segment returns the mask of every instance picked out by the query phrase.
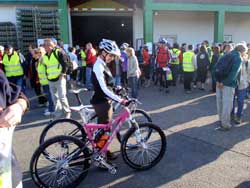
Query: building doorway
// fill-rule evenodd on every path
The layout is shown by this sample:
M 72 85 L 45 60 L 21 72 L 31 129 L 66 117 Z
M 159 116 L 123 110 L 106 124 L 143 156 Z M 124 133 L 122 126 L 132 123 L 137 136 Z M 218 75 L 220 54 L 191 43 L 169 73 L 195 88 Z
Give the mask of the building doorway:
M 126 42 L 132 45 L 133 37 L 133 21 L 132 16 L 115 16 L 107 15 L 109 16 L 101 15 L 90 15 L 92 16 L 84 15 L 72 15 L 71 18 L 72 31 L 72 35 L 73 45 L 77 45 L 84 46 L 87 42 L 91 42 L 95 45 L 98 45 L 99 41 L 104 38 L 114 40 L 116 41 L 118 45 L 123 44 L 121 43 Z

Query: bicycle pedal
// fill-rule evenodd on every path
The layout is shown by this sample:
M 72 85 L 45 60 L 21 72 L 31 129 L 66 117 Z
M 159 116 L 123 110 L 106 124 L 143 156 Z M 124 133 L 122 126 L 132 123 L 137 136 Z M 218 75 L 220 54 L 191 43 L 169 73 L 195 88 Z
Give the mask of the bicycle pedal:
M 117 172 L 117 166 L 116 165 L 111 163 L 111 162 L 103 160 L 99 163 L 103 166 L 103 167 L 107 169 L 111 174 L 116 174 Z

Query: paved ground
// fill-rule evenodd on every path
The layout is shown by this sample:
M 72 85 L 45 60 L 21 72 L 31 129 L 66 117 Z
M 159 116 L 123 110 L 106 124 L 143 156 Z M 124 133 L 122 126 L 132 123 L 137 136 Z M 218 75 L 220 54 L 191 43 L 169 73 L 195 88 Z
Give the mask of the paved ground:
M 215 96 L 206 91 L 195 90 L 193 94 L 188 95 L 183 93 L 182 85 L 176 88 L 171 88 L 171 92 L 167 94 L 158 91 L 156 87 L 149 88 L 140 90 L 140 100 L 144 103 L 140 106 L 151 114 L 153 121 L 163 129 L 167 136 L 168 145 L 166 154 L 161 162 L 155 167 L 148 171 L 140 172 L 134 170 L 128 167 L 120 157 L 114 162 L 119 165 L 118 174 L 113 175 L 95 168 L 91 169 L 87 177 L 78 188 L 125 188 L 129 187 L 134 188 L 153 188 L 157 187 L 162 188 L 250 188 L 250 143 L 249 108 L 247 102 L 244 123 L 234 128 L 228 132 L 223 132 L 215 131 L 217 121 L 215 101 Z M 35 108 L 35 101 L 32 101 L 32 108 L 24 117 L 22 125 L 16 128 L 14 143 L 14 147 L 21 164 L 24 175 L 24 188 L 36 187 L 29 178 L 29 163 L 31 156 L 38 144 L 38 139 L 41 132 L 48 120 L 42 114 L 43 109 Z M 82 95 L 87 104 L 91 92 Z M 70 95 L 71 100 L 70 103 L 75 105 L 75 102 Z M 113 146 L 113 150 L 118 150 L 118 146 Z

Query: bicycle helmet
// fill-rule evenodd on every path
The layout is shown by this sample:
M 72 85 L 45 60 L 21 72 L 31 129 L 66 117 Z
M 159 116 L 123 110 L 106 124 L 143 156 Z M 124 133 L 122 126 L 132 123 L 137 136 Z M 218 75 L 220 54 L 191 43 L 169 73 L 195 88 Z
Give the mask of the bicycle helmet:
M 161 38 L 159 41 L 159 43 L 166 44 L 169 42 L 164 38 Z
M 123 43 L 120 47 L 120 49 L 125 49 L 129 47 L 129 44 L 127 43 Z
M 106 39 L 102 39 L 102 40 L 99 44 L 99 48 L 105 50 L 107 53 L 112 54 L 118 56 L 120 56 L 121 55 L 120 50 L 117 45 L 115 41 L 110 40 Z

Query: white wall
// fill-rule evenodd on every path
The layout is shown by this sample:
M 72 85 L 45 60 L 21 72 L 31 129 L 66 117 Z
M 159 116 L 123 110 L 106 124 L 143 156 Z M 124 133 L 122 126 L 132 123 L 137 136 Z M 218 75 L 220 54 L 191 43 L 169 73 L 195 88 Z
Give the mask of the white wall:
M 250 42 L 250 13 L 226 13 L 225 20 L 224 34 L 227 35 L 232 35 L 232 40 L 237 43 L 238 42 L 245 41 Z
M 158 15 L 154 15 L 154 34 L 153 36 L 154 42 L 158 41 L 161 35 L 177 35 L 177 43 L 181 43 L 185 42 L 189 44 L 196 44 L 202 42 L 203 40 L 207 40 L 211 43 L 213 41 L 214 31 L 214 14 L 209 12 L 188 12 L 166 11 L 158 11 Z
M 14 6 L 0 6 L 0 11 L 1 15 L 0 18 L 0 22 L 11 22 L 15 24 L 16 24 L 16 7 Z
M 136 46 L 136 39 L 143 38 L 143 13 L 142 9 L 136 9 L 138 10 L 134 11 L 133 18 L 133 44 L 135 48 Z

